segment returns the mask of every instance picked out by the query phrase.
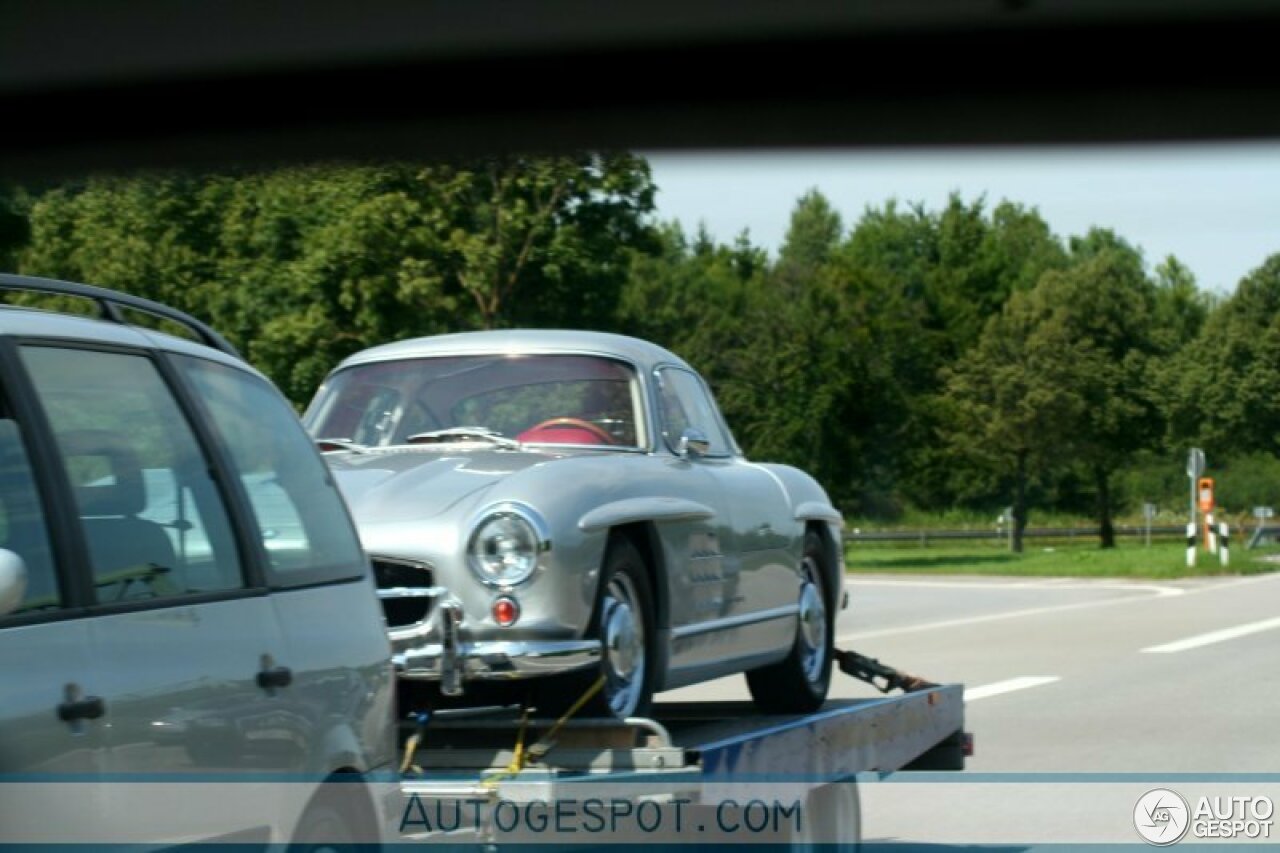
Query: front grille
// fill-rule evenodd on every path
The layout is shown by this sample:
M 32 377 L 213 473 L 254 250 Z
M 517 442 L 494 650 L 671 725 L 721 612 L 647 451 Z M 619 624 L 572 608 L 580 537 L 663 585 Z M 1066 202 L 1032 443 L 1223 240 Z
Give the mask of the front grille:
M 388 627 L 401 627 L 425 620 L 430 612 L 435 595 L 432 570 L 430 566 L 417 562 L 379 557 L 373 557 L 371 563 Z

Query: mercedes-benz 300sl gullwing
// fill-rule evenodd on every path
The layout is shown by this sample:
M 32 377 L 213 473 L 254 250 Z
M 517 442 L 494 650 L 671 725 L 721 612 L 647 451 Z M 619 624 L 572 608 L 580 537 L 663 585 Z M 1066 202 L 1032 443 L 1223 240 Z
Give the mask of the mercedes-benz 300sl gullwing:
M 471 701 L 508 690 L 535 696 L 540 708 L 569 703 L 595 685 L 591 710 L 620 718 L 645 713 L 655 692 L 744 671 L 756 705 L 768 712 L 802 712 L 820 707 L 829 688 L 835 611 L 844 605 L 841 517 L 815 479 L 792 467 L 744 459 L 702 378 L 678 356 L 649 342 L 611 334 L 546 330 L 477 332 L 408 340 L 369 349 L 344 360 L 326 379 L 304 416 L 352 510 L 364 545 L 371 556 L 403 689 Z

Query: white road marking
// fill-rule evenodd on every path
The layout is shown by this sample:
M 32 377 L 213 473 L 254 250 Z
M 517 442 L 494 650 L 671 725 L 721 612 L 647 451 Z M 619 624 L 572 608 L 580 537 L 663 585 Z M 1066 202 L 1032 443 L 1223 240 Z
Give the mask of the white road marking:
M 1044 676 L 1040 677 L 1023 677 L 1015 678 L 965 690 L 963 698 L 966 702 L 1039 686 L 1060 681 L 1060 677 L 1052 676 Z
M 1174 653 L 1226 641 L 1272 629 L 1280 628 L 1280 617 L 1202 634 L 1178 641 L 1141 649 L 1145 653 Z
M 1001 612 L 972 617 L 968 617 L 868 631 L 844 634 L 837 637 L 837 642 L 846 643 L 872 638 L 949 628 L 961 627 L 1009 619 L 1071 611 L 1117 604 L 1147 601 L 1151 598 L 1160 596 L 1129 596 L 1063 605 L 1048 606 Z
M 850 577 L 846 579 L 849 585 L 892 586 L 905 586 L 931 588 L 984 590 L 989 589 L 1032 589 L 1050 587 L 1054 590 L 1071 589 L 1095 589 L 1151 592 L 1161 597 L 1181 596 L 1187 593 L 1186 589 L 1166 585 L 1137 583 L 1118 581 L 1082 581 L 1069 578 L 1052 578 L 1007 582 L 965 581 L 946 581 L 903 579 Z
M 1144 591 L 1155 593 L 1150 596 L 1130 596 L 1032 608 L 862 632 L 854 632 L 836 636 L 839 644 L 886 636 L 965 626 L 995 621 L 1127 603 L 1143 603 L 1155 598 L 1177 597 L 1184 595 L 1210 593 L 1241 586 L 1280 580 L 1280 572 L 1244 577 L 1228 581 L 1216 581 L 1186 588 L 1148 584 L 1106 583 L 1079 583 L 1080 588 Z M 977 589 L 1023 586 L 1021 584 L 987 584 L 980 579 L 972 583 L 925 580 L 849 577 L 850 585 L 868 584 L 910 586 L 914 585 Z M 1068 588 L 1064 586 L 1054 586 L 1054 590 Z

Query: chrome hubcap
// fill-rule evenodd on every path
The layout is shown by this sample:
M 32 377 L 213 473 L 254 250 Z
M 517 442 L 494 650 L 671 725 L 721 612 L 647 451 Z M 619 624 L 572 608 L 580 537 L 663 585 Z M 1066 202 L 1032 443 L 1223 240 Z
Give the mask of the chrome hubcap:
M 603 609 L 606 692 L 607 701 L 615 716 L 624 717 L 632 715 L 638 705 L 645 678 L 645 644 L 644 629 L 635 590 L 629 578 L 619 575 L 611 579 L 606 590 Z
M 817 566 L 811 558 L 806 557 L 803 563 L 804 579 L 800 591 L 799 636 L 803 649 L 802 658 L 804 671 L 807 679 L 814 682 L 820 680 L 825 662 L 826 648 L 827 622 Z

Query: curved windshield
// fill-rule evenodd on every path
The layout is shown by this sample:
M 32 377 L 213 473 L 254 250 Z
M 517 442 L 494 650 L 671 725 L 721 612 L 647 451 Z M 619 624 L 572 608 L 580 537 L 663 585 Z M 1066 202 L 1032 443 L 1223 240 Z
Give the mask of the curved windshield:
M 303 419 L 314 438 L 365 446 L 462 441 L 518 442 L 636 448 L 644 443 L 641 392 L 634 370 L 624 363 L 604 357 L 569 355 L 489 355 L 421 358 L 356 365 L 337 372 L 322 386 Z

